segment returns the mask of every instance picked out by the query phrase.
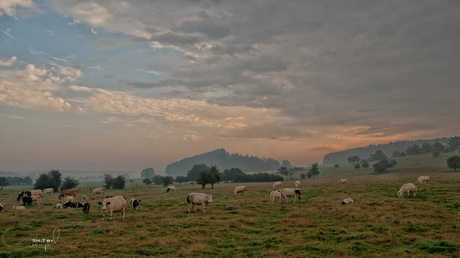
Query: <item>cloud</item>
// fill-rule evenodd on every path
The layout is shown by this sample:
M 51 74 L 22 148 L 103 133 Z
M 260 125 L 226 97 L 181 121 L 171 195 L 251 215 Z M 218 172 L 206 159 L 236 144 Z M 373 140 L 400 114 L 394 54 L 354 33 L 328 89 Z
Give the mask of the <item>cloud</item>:
M 16 56 L 11 57 L 8 61 L 7 59 L 6 61 L 0 60 L 0 66 L 11 66 L 14 62 L 18 61 L 17 60 Z
M 0 16 L 5 15 L 11 16 L 17 19 L 18 11 L 19 13 L 28 9 L 32 9 L 35 8 L 35 3 L 31 0 L 2 0 L 0 4 Z
M 6 35 L 11 38 L 14 38 L 12 34 L 11 33 L 11 29 L 7 28 L 9 29 L 7 29 L 3 31 L 2 32 Z

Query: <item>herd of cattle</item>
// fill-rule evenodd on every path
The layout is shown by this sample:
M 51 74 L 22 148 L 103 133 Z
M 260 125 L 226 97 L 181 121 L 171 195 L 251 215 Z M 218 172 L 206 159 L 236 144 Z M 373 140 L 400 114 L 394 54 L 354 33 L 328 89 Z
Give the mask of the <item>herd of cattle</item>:
M 126 198 L 122 196 L 108 196 L 98 203 L 101 207 L 103 219 L 107 213 L 112 220 L 112 212 L 120 212 L 120 218 L 124 218 L 126 211 L 128 202 Z M 68 208 L 83 208 L 83 212 L 89 214 L 90 204 L 86 195 L 82 197 L 83 202 L 72 202 L 78 195 L 78 189 L 68 189 L 62 190 L 58 197 L 60 200 L 64 198 L 64 203 L 59 203 L 54 206 L 59 209 Z M 46 194 L 54 192 L 52 187 L 41 190 L 32 190 L 20 192 L 17 198 L 17 201 L 23 200 L 23 206 L 14 205 L 12 210 L 26 210 L 25 206 L 30 206 L 34 203 L 39 206 L 41 198 Z M 288 202 L 288 197 L 294 197 L 294 203 L 301 198 L 300 185 L 300 181 L 295 181 L 295 188 L 281 188 L 270 192 L 269 196 L 270 202 L 274 202 L 277 198 L 279 202 L 283 201 Z M 213 196 L 208 194 L 200 193 L 191 193 L 187 195 L 188 211 L 190 213 L 192 209 L 196 213 L 196 206 L 201 204 L 203 213 L 206 213 L 206 206 L 212 204 Z M 397 194 L 399 198 L 406 194 L 410 197 L 411 192 L 415 198 L 417 191 L 417 186 L 411 182 L 403 185 Z M 129 202 L 130 209 L 136 210 L 140 204 L 141 200 L 135 199 L 130 199 Z M 92 190 L 92 198 L 104 195 L 104 188 L 97 188 Z M 234 195 L 241 193 L 246 194 L 247 190 L 247 186 L 237 186 L 234 190 Z M 429 176 L 420 176 L 417 180 L 418 185 L 427 184 L 430 180 Z M 351 204 L 355 201 L 350 197 L 343 200 L 341 204 Z M 169 186 L 166 191 L 167 193 L 176 192 L 175 186 Z M 344 184 L 348 183 L 348 179 L 338 179 L 337 184 Z M 273 188 L 278 188 L 282 186 L 282 182 L 274 182 Z M 4 202 L 0 202 L 0 211 L 3 211 L 6 207 Z

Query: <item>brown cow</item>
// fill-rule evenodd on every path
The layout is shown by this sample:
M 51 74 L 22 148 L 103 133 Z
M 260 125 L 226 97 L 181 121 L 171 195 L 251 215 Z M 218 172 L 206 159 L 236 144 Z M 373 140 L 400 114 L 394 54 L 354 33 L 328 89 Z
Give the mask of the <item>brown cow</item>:
M 75 197 L 76 198 L 78 194 L 78 190 L 76 189 L 65 189 L 67 190 L 62 190 L 59 196 L 57 197 L 60 199 L 61 199 L 66 196 L 70 195 Z

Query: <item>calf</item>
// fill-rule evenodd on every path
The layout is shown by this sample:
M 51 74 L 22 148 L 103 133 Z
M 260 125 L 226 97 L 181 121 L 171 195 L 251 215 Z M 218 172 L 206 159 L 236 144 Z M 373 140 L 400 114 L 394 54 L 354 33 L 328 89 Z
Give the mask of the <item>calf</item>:
M 109 212 L 109 216 L 111 220 L 112 218 L 112 214 L 115 210 L 115 212 L 120 212 L 120 218 L 124 218 L 125 217 L 126 207 L 126 200 L 124 197 L 120 196 L 116 196 L 111 198 L 106 198 L 101 202 L 98 203 L 101 205 L 103 219 L 105 219 L 105 214 Z
M 418 184 L 421 185 L 428 183 L 429 183 L 430 179 L 430 177 L 428 176 L 419 176 L 417 179 Z
M 213 195 L 210 195 L 202 193 L 191 193 L 187 195 L 188 209 L 189 214 L 192 207 L 195 213 L 196 212 L 196 208 L 195 205 L 202 205 L 203 209 L 203 213 L 205 213 L 206 207 L 206 205 L 211 204 L 212 204 Z
M 409 198 L 410 197 L 410 193 L 413 193 L 413 197 L 416 197 L 417 189 L 417 188 L 414 184 L 410 183 L 407 183 L 402 186 L 398 192 L 398 197 L 402 197 L 406 192 Z
M 274 199 L 279 199 L 279 203 L 280 202 L 286 198 L 283 193 L 279 190 L 275 190 L 277 191 L 272 191 L 270 194 L 270 202 L 274 202 L 276 200 Z
M 273 184 L 273 188 L 280 187 L 282 186 L 282 182 L 281 181 L 277 181 L 279 182 L 276 182 Z
M 236 188 L 235 186 L 234 193 L 235 195 L 239 193 L 242 193 L 246 194 L 247 188 L 246 186 L 237 186 Z
M 136 210 L 137 210 L 137 209 L 140 204 L 141 200 L 134 199 L 130 199 L 130 205 L 131 209 Z
M 40 204 L 41 197 L 39 196 L 35 196 L 33 195 L 30 197 L 33 202 L 38 205 Z
M 92 195 L 93 200 L 97 194 L 98 195 L 99 194 L 104 195 L 104 189 L 102 188 L 95 188 L 94 190 L 93 188 Z
M 339 179 L 336 181 L 340 184 L 344 184 L 348 183 L 347 179 Z
M 294 204 L 298 198 L 299 201 L 301 198 L 301 194 L 299 189 L 297 188 L 284 188 L 279 190 L 282 192 L 285 197 L 287 203 L 288 201 L 287 197 L 295 197 L 294 200 Z

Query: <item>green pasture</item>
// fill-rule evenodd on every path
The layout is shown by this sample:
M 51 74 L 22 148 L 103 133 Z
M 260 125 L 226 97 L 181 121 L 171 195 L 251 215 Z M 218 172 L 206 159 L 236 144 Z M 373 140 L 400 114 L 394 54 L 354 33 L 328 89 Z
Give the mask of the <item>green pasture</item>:
M 269 203 L 269 193 L 273 190 L 272 183 L 218 184 L 211 190 L 209 185 L 203 191 L 199 185 L 177 186 L 177 193 L 166 193 L 166 187 L 144 185 L 139 180 L 128 184 L 124 190 L 108 190 L 105 195 L 121 195 L 142 200 L 139 210 L 135 211 L 128 209 L 125 219 L 120 219 L 117 212 L 112 220 L 103 220 L 98 202 L 103 198 L 91 199 L 91 190 L 95 187 L 100 187 L 102 183 L 79 184 L 80 195 L 90 196 L 91 209 L 89 214 L 83 214 L 82 209 L 55 209 L 54 205 L 59 202 L 57 193 L 45 196 L 40 206 L 27 207 L 25 211 L 12 211 L 11 206 L 21 204 L 16 201 L 18 192 L 27 188 L 7 186 L 0 194 L 0 201 L 5 202 L 8 209 L 0 214 L 0 231 L 2 238 L 0 245 L 0 256 L 52 256 L 91 257 L 100 256 L 123 257 L 149 256 L 164 257 L 247 257 L 257 256 L 280 257 L 400 257 L 460 257 L 460 172 L 455 173 L 446 166 L 446 156 L 435 158 L 427 155 L 397 159 L 398 165 L 384 174 L 375 174 L 371 168 L 357 170 L 350 166 L 320 169 L 319 178 L 301 180 L 301 201 L 294 203 L 291 197 L 288 203 Z M 207 212 L 187 213 L 186 195 L 191 192 L 203 192 L 214 195 L 214 203 L 207 208 Z M 419 175 L 429 175 L 432 180 L 430 184 L 420 187 L 416 198 L 397 197 L 397 192 L 403 183 L 414 182 Z M 232 191 L 236 185 L 247 185 L 248 194 L 235 196 Z M 342 205 L 341 200 L 349 197 L 354 198 L 354 204 Z M 347 178 L 349 183 L 341 186 L 336 183 L 337 178 Z M 294 187 L 294 181 L 283 181 L 283 187 Z M 300 172 L 293 176 L 299 178 Z M 44 239 L 45 243 L 35 241 Z

